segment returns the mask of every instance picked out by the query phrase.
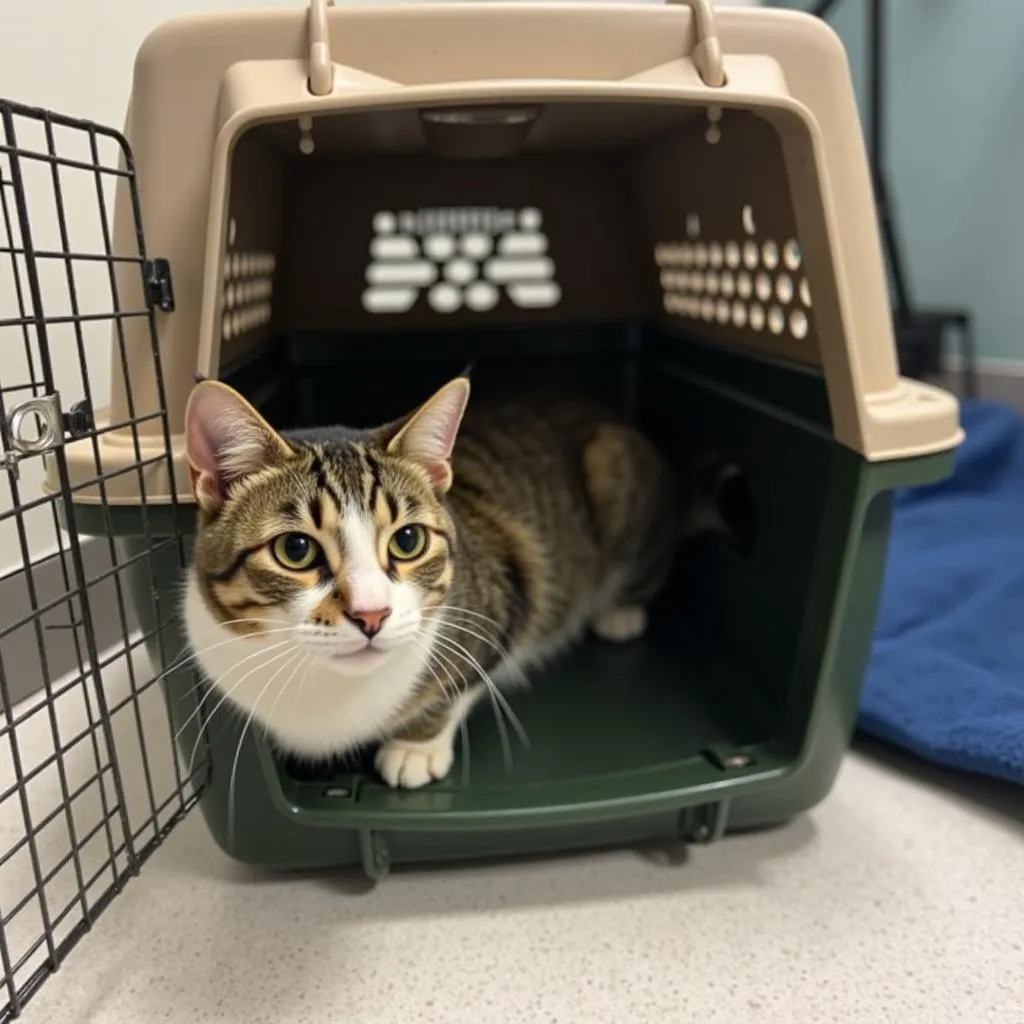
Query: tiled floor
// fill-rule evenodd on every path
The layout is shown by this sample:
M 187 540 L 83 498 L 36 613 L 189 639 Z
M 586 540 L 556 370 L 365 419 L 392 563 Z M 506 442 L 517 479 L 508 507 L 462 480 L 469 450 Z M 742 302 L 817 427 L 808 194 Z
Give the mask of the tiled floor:
M 867 1024 L 960 1021 L 1019 1024 L 1024 1018 L 1024 796 L 1006 789 L 967 784 L 863 753 L 849 757 L 835 792 L 817 811 L 780 830 L 733 838 L 679 857 L 627 851 L 532 861 L 398 872 L 373 891 L 350 875 L 264 876 L 228 861 L 213 845 L 197 812 L 180 825 L 24 1011 L 24 1024 L 201 1024 L 211 1022 L 298 1024 L 500 1024 L 704 1021 Z M 131 822 L 146 822 L 153 810 L 138 754 L 138 728 L 130 702 L 114 720 Z M 116 797 L 109 771 L 77 798 L 72 818 L 79 835 L 101 824 L 81 860 L 85 876 L 110 859 L 102 806 Z M 0 909 L 34 889 L 35 872 L 27 846 L 0 868 Z M 44 761 L 54 748 L 49 720 L 41 713 L 18 729 L 24 768 Z M 60 814 L 40 834 L 36 850 L 44 876 L 68 851 L 67 815 Z M 61 781 L 53 765 L 29 786 L 32 821 L 61 804 Z M 143 697 L 140 718 L 154 750 L 168 750 L 161 700 L 156 687 Z M 0 800 L 0 852 L 24 835 L 23 808 L 17 799 Z M 71 789 L 96 774 L 96 754 L 87 738 L 66 755 Z M 75 891 L 75 865 L 70 862 L 45 886 L 52 915 L 68 904 Z M 36 900 L 9 925 L 10 943 L 24 949 L 41 931 Z M 85 701 L 79 697 L 58 706 L 63 744 L 87 725 Z M 105 688 L 112 704 L 129 691 L 123 665 L 110 667 Z M 151 763 L 155 805 L 167 795 L 172 765 Z M 10 783 L 11 764 L 1 760 L 0 794 Z M 73 925 L 81 908 L 74 902 L 62 927 Z

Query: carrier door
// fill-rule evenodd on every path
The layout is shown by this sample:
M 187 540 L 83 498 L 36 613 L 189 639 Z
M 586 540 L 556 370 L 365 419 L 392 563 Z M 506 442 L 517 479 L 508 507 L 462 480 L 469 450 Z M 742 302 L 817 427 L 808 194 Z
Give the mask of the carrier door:
M 155 469 L 169 473 L 168 434 L 155 313 L 170 314 L 174 305 L 171 267 L 146 251 L 131 150 L 117 131 L 0 99 L 0 597 L 4 613 L 0 630 L 0 1021 L 18 1017 L 27 1000 L 192 805 L 203 780 L 202 750 L 188 767 L 175 751 L 163 696 L 146 647 L 172 660 L 180 653 L 180 638 L 170 633 L 175 610 L 160 604 L 151 582 L 158 573 L 180 573 L 186 552 L 176 503 L 147 509 L 147 481 Z M 90 484 L 102 500 L 85 510 L 75 504 L 65 450 L 72 443 L 91 447 L 98 471 Z M 104 475 L 102 450 L 114 430 L 132 454 L 119 482 Z M 110 366 L 123 373 L 128 414 L 115 424 L 98 415 L 110 400 Z M 133 379 L 128 369 L 135 346 L 149 347 L 150 380 Z M 114 535 L 127 526 L 138 538 L 133 557 Z

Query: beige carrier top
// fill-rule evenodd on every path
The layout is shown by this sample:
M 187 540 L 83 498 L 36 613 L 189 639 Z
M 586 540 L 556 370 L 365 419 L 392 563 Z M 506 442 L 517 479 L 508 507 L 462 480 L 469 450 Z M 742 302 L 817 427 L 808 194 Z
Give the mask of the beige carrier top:
M 289 332 L 379 330 L 382 346 L 389 331 L 424 327 L 547 323 L 654 322 L 689 339 L 746 351 L 824 372 L 836 439 L 874 461 L 928 453 L 955 446 L 961 436 L 955 399 L 938 389 L 899 377 L 871 186 L 845 51 L 831 29 L 810 16 L 756 8 L 713 11 L 708 0 L 674 4 L 487 3 L 333 7 L 316 0 L 309 7 L 192 17 L 168 23 L 149 36 L 138 54 L 126 131 L 137 169 L 148 254 L 170 260 L 177 308 L 156 314 L 178 495 L 190 496 L 181 434 L 186 400 L 196 372 L 213 377 Z M 124 321 L 132 403 L 116 345 L 110 408 L 97 414 L 102 427 L 138 419 L 160 407 L 146 320 Z M 103 434 L 98 468 L 91 441 L 66 446 L 73 485 L 135 465 L 163 449 L 162 425 L 155 420 Z M 467 247 L 475 288 L 455 278 L 436 288 L 445 253 L 427 254 L 403 278 L 389 262 L 411 236 L 423 241 L 460 216 L 463 236 L 483 237 L 476 255 Z M 521 280 L 493 244 L 500 230 L 519 239 L 501 244 L 540 254 Z M 141 500 L 138 474 L 126 472 L 107 481 L 107 501 L 128 505 Z M 115 245 L 133 251 L 134 223 L 126 186 L 117 198 Z M 144 470 L 147 501 L 167 501 L 170 489 L 165 461 Z M 121 302 L 142 302 L 137 266 L 121 272 Z M 96 487 L 83 486 L 74 501 L 99 501 Z

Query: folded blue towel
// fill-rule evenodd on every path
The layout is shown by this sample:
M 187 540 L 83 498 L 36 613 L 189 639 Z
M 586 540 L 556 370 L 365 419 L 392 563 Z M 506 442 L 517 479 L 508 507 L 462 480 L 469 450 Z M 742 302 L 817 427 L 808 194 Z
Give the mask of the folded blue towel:
M 919 756 L 942 764 L 1024 783 L 1024 418 L 1008 407 L 993 403 L 964 402 L 961 416 L 967 439 L 957 454 L 954 474 L 942 483 L 897 493 L 890 550 L 878 623 L 860 710 L 860 727 L 866 732 L 907 748 Z

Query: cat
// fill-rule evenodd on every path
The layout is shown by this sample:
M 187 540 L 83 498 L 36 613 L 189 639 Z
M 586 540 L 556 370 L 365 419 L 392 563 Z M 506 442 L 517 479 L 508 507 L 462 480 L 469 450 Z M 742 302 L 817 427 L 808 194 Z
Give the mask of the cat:
M 191 394 L 186 413 L 186 450 L 199 514 L 194 556 L 186 587 L 184 616 L 191 649 L 219 695 L 264 728 L 281 751 L 305 759 L 324 759 L 377 743 L 375 768 L 389 787 L 419 788 L 450 773 L 458 729 L 482 696 L 505 701 L 500 689 L 578 641 L 588 629 L 608 642 L 629 642 L 645 632 L 648 604 L 663 585 L 682 534 L 702 526 L 700 503 L 638 428 L 586 398 L 536 391 L 470 404 L 470 380 L 454 378 L 408 416 L 375 429 L 331 428 L 276 432 L 244 398 L 222 382 L 200 381 Z

